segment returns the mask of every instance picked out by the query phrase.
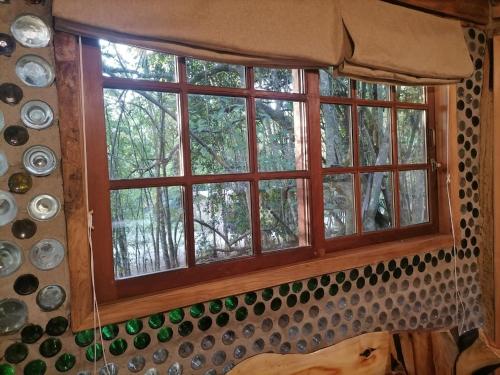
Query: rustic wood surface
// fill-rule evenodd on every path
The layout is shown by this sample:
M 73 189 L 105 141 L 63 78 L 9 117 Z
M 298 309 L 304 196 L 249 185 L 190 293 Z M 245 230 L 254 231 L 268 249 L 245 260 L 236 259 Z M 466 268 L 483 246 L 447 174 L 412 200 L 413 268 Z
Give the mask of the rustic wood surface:
M 485 25 L 489 22 L 489 0 L 385 0 L 388 2 L 430 12 L 480 24 Z
M 271 375 L 316 375 L 339 374 L 373 375 L 390 373 L 390 335 L 386 332 L 378 332 L 359 336 L 309 354 L 289 354 L 285 355 L 266 353 L 255 356 L 244 361 L 237 365 L 229 374 L 234 375 L 246 375 L 250 374 Z
M 481 144 L 481 150 L 492 150 L 486 154 L 490 162 L 489 169 L 481 170 L 482 175 L 479 178 L 487 178 L 491 180 L 491 170 L 493 170 L 493 180 L 490 184 L 486 184 L 486 188 L 484 193 L 493 194 L 493 225 L 488 221 L 488 229 L 491 234 L 488 238 L 490 241 L 488 245 L 490 250 L 491 255 L 489 260 L 493 266 L 492 274 L 490 276 L 494 284 L 488 290 L 486 297 L 491 303 L 491 298 L 494 298 L 493 306 L 488 309 L 489 314 L 493 309 L 495 313 L 494 321 L 495 333 L 494 335 L 495 343 L 500 348 L 500 296 L 499 292 L 500 288 L 500 239 L 495 233 L 500 233 L 500 147 L 498 146 L 500 142 L 500 35 L 494 37 L 493 42 L 494 80 L 493 103 L 493 123 L 488 121 L 489 127 L 486 128 L 493 132 L 492 136 L 488 137 L 491 141 L 482 140 L 488 144 Z M 491 211 L 487 210 L 488 216 L 491 221 Z M 488 331 L 489 337 L 494 337 Z M 493 237 L 493 244 L 491 243 L 491 237 Z M 493 252 L 491 252 L 491 244 L 493 247 Z
M 494 118 L 498 119 L 500 115 L 500 76 L 496 71 L 492 78 L 490 72 L 490 60 L 488 54 L 484 58 L 484 71 L 480 113 L 481 123 L 479 162 L 480 204 L 482 221 L 481 226 L 481 255 L 479 259 L 480 281 L 482 296 L 482 304 L 485 323 L 483 328 L 489 337 L 495 338 L 495 298 L 495 284 L 495 257 L 496 247 L 500 247 L 498 238 L 495 239 L 495 231 L 500 229 L 500 201 L 499 192 L 495 192 L 494 186 L 499 186 L 497 181 L 499 177 L 498 152 L 499 148 L 495 146 L 500 135 L 498 128 L 500 124 L 499 120 L 494 121 Z M 495 55 L 500 59 L 500 46 L 499 39 L 495 44 Z M 490 87 L 490 78 L 494 79 L 496 96 Z M 498 67 L 494 70 L 500 69 L 500 61 L 496 59 Z
M 489 340 L 484 331 L 480 330 L 478 339 L 468 348 L 459 355 L 456 365 L 456 375 L 469 375 L 482 368 L 494 365 L 500 365 L 500 348 L 494 346 L 493 342 Z
M 59 103 L 60 137 L 61 141 L 62 167 L 64 186 L 64 203 L 66 218 L 68 245 L 68 258 L 70 271 L 71 301 L 71 320 L 73 329 L 79 328 L 81 322 L 91 317 L 93 305 L 90 272 L 90 256 L 87 237 L 87 223 L 86 196 L 84 178 L 83 137 L 81 119 L 81 107 L 79 67 L 79 51 L 77 37 L 64 33 L 56 33 L 54 38 L 58 95 Z

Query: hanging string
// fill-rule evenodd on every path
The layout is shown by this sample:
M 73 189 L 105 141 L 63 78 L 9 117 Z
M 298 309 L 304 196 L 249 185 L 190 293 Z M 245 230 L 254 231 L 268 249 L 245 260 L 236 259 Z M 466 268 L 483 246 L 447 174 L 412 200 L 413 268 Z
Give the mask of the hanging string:
M 460 335 L 464 332 L 465 320 L 465 305 L 460 292 L 458 285 L 457 262 L 458 255 L 457 250 L 457 243 L 451 199 L 451 186 L 450 161 L 450 148 L 449 141 L 450 137 L 449 122 L 449 108 L 446 112 L 446 189 L 451 229 L 453 240 L 453 248 L 454 270 L 455 302 L 456 307 L 455 320 Z M 446 100 L 449 105 L 449 92 L 450 88 L 448 87 L 446 94 Z M 460 309 L 462 309 L 462 319 L 459 325 L 460 313 Z
M 89 211 L 88 195 L 87 188 L 85 188 L 85 205 L 87 212 L 87 235 L 89 244 L 92 291 L 93 305 L 94 348 L 94 374 L 97 374 L 97 347 L 95 342 L 99 334 L 101 348 L 102 346 L 103 356 L 106 372 L 109 372 L 107 359 L 101 327 L 102 327 L 101 322 L 98 303 L 96 294 L 96 290 L 94 260 L 92 236 L 93 224 L 93 211 Z M 83 131 L 83 139 L 84 155 L 87 155 L 86 142 L 86 128 L 84 87 L 83 70 L 82 37 L 79 37 L 79 60 L 81 91 L 80 91 L 82 119 Z M 84 158 L 83 172 L 85 187 L 88 187 L 86 158 Z

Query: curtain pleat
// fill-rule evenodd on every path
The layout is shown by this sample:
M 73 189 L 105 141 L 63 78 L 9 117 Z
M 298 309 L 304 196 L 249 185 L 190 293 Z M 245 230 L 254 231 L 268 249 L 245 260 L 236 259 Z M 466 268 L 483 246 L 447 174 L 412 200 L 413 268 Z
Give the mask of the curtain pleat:
M 447 19 L 375 0 L 125 0 L 89 0 L 83 1 L 53 0 L 53 14 L 56 19 L 56 29 L 84 36 L 104 39 L 189 57 L 243 65 L 300 68 L 313 68 L 335 66 L 337 74 L 371 81 L 420 85 L 446 84 L 456 82 L 471 75 L 473 67 L 459 21 Z

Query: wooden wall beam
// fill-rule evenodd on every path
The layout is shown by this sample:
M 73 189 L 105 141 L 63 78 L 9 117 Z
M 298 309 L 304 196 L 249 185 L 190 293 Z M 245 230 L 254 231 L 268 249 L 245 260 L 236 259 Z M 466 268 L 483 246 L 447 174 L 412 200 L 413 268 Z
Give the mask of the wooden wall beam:
M 486 367 L 500 365 L 500 349 L 495 347 L 493 344 L 482 330 L 479 331 L 479 336 L 472 345 L 459 355 L 456 365 L 456 375 L 468 375 L 472 374 L 476 371 Z
M 345 340 L 337 344 L 309 354 L 283 354 L 264 353 L 250 358 L 237 365 L 229 374 L 233 375 L 255 374 L 270 375 L 317 375 L 338 374 L 383 375 L 390 373 L 390 335 L 386 331 L 366 334 Z
M 493 295 L 488 297 L 493 298 L 494 308 L 494 335 L 488 335 L 494 339 L 496 346 L 500 347 L 500 296 L 498 292 L 500 289 L 500 198 L 500 147 L 498 146 L 500 142 L 500 36 L 496 35 L 493 40 L 494 87 L 493 92 L 493 101 L 492 142 L 488 150 L 491 152 L 490 157 L 493 162 L 489 173 L 493 175 L 493 180 L 490 189 L 493 193 L 493 249 L 492 253 L 493 273 L 490 277 L 492 278 L 494 284 L 492 290 Z
M 391 3 L 440 15 L 456 18 L 465 21 L 476 23 L 482 25 L 486 25 L 489 21 L 489 0 L 383 0 Z

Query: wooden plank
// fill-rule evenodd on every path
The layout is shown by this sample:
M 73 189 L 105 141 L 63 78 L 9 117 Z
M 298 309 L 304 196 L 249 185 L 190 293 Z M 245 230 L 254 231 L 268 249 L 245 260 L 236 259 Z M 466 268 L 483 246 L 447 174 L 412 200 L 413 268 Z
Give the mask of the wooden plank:
M 494 193 L 493 203 L 494 217 L 494 228 L 493 233 L 500 233 L 500 147 L 497 146 L 500 144 L 500 36 L 495 36 L 493 40 L 494 46 L 494 55 L 493 59 L 494 63 L 494 84 L 493 105 L 494 111 L 493 116 L 494 120 L 493 131 L 492 144 L 488 150 L 492 150 L 493 168 L 493 183 L 490 188 Z M 497 234 L 494 238 L 494 252 L 493 256 L 494 272 L 493 278 L 494 282 L 493 293 L 494 293 L 495 329 L 495 344 L 500 347 L 500 296 L 498 292 L 500 288 L 500 239 Z
M 493 20 L 499 19 L 500 17 L 500 4 L 492 4 L 490 8 L 490 13 Z
M 386 332 L 378 332 L 359 336 L 343 341 L 338 344 L 319 350 L 313 353 L 303 355 L 299 354 L 289 354 L 285 355 L 266 353 L 252 357 L 238 364 L 229 374 L 234 375 L 252 374 L 273 375 L 312 375 L 345 374 L 369 375 L 386 374 L 390 367 L 390 335 Z
M 404 360 L 404 364 L 408 375 L 448 375 L 453 373 L 455 363 L 458 353 L 458 348 L 450 332 L 446 331 L 418 332 L 401 332 L 397 334 L 400 344 Z
M 417 375 L 430 375 L 435 374 L 434 364 L 433 363 L 432 344 L 430 334 L 430 332 L 410 332 L 410 338 L 413 346 L 415 373 Z
M 489 4 L 488 0 L 405 0 L 384 0 L 384 1 L 411 8 L 429 12 L 435 14 L 451 17 L 466 21 L 469 21 L 483 25 L 487 24 L 489 20 Z
M 456 85 L 450 85 L 448 86 L 439 86 L 435 88 L 435 120 L 436 124 L 435 128 L 436 136 L 436 161 L 442 165 L 437 172 L 438 192 L 439 232 L 445 234 L 451 233 L 451 225 L 447 192 L 447 174 L 450 174 L 451 197 L 451 202 L 454 221 L 453 225 L 457 234 L 459 230 L 460 212 L 460 204 L 458 195 L 452 187 L 459 186 L 458 167 L 457 169 L 458 157 L 458 146 L 456 141 L 457 133 L 457 115 L 455 110 L 456 106 Z M 449 156 L 447 154 L 447 147 L 449 147 Z M 446 162 L 449 157 L 449 163 Z
M 64 194 L 68 247 L 68 257 L 70 272 L 71 308 L 71 319 L 73 328 L 77 328 L 81 321 L 87 320 L 91 316 L 93 305 L 90 272 L 90 256 L 88 244 L 87 227 L 86 193 L 84 179 L 84 158 L 81 107 L 79 67 L 79 45 L 75 36 L 64 33 L 57 33 L 54 38 L 59 109 L 60 132 L 62 159 L 62 171 L 64 183 Z
M 500 103 L 500 84 L 499 75 L 500 61 L 496 63 L 494 76 L 495 88 L 493 93 L 489 87 L 490 79 L 490 60 L 487 53 L 483 65 L 483 82 L 480 113 L 480 147 L 479 158 L 480 204 L 482 221 L 481 246 L 481 257 L 479 258 L 480 278 L 483 311 L 485 320 L 484 329 L 487 335 L 491 338 L 495 338 L 495 284 L 494 280 L 495 274 L 495 248 L 498 244 L 498 238 L 495 242 L 495 226 L 499 223 L 500 217 L 496 217 L 500 212 L 495 205 L 496 194 L 494 189 L 495 181 L 498 177 L 498 173 L 495 169 L 499 167 L 498 162 L 494 160 L 499 154 L 495 155 L 497 149 L 496 144 L 499 134 L 495 129 L 500 123 L 496 123 L 500 114 L 499 108 L 494 108 L 493 99 L 496 104 Z M 500 49 L 495 46 L 495 53 L 500 59 Z
M 469 375 L 482 368 L 489 366 L 500 365 L 500 349 L 495 347 L 482 330 L 480 330 L 478 339 L 468 348 L 463 352 L 462 352 L 458 358 L 456 366 L 456 375 Z
M 432 346 L 432 356 L 436 375 L 446 375 L 453 374 L 455 366 L 455 362 L 458 355 L 458 348 L 450 332 L 436 332 L 434 331 L 430 333 Z
M 402 332 L 398 334 L 398 336 L 400 341 L 401 349 L 404 361 L 404 365 L 408 375 L 416 375 L 415 361 L 412 343 L 408 332 Z

